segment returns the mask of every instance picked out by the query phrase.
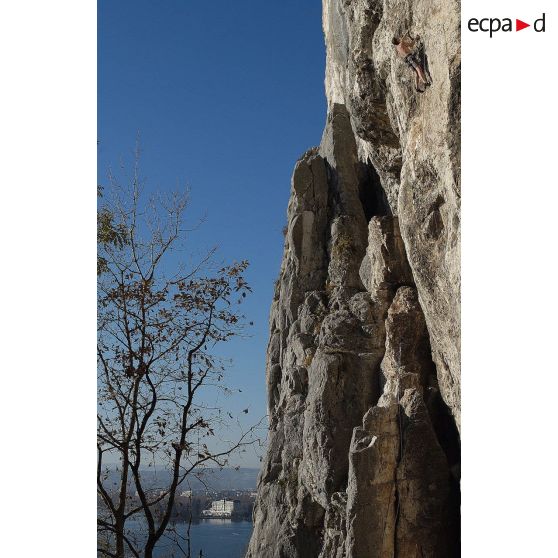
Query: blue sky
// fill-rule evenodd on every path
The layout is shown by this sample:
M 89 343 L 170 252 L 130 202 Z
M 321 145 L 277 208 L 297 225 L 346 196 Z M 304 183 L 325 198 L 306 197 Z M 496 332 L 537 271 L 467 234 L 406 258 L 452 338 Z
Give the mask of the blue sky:
M 305 150 L 319 143 L 326 113 L 323 83 L 325 56 L 321 26 L 321 1 L 215 1 L 211 2 L 126 0 L 98 2 L 98 155 L 99 183 L 106 183 L 107 169 L 131 164 L 136 137 L 139 133 L 142 151 L 141 170 L 149 190 L 172 190 L 186 184 L 192 191 L 191 222 L 206 214 L 206 222 L 191 240 L 192 253 L 219 245 L 219 257 L 225 261 L 247 259 L 252 263 L 247 277 L 254 291 L 244 307 L 247 317 L 254 322 L 251 338 L 230 343 L 222 352 L 235 360 L 228 376 L 228 385 L 243 391 L 224 402 L 225 408 L 235 413 L 249 406 L 248 419 L 257 419 L 266 414 L 265 377 L 265 354 L 268 332 L 268 314 L 281 257 L 291 174 L 296 161 Z M 257 467 L 257 457 L 248 455 L 239 464 Z

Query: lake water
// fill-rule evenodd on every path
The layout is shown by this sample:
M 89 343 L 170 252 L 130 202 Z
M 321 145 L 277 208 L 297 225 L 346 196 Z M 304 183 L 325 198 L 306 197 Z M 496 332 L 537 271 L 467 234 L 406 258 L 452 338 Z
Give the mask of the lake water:
M 190 531 L 191 539 L 192 558 L 198 558 L 201 550 L 204 558 L 244 558 L 252 531 L 253 525 L 251 521 L 233 521 L 225 519 L 207 519 L 191 525 Z M 171 543 L 161 540 L 155 551 L 155 558 L 166 558 L 183 556 Z M 176 523 L 177 529 L 181 536 L 186 535 L 187 524 Z

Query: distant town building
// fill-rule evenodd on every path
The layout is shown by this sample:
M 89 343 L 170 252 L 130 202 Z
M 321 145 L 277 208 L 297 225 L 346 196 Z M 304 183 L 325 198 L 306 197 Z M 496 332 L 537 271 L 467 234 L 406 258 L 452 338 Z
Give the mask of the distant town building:
M 187 491 L 183 491 L 180 495 L 182 497 L 188 498 L 192 497 L 192 490 L 185 490 Z
M 207 510 L 202 511 L 201 516 L 207 518 L 230 518 L 237 512 L 238 508 L 239 501 L 236 501 L 224 499 L 219 499 L 211 503 L 211 507 Z

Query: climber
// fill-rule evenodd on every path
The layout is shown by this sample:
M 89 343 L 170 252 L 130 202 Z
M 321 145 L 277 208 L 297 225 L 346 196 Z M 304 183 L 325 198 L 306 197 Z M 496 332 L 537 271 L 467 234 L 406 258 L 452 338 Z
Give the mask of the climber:
M 426 88 L 432 84 L 432 79 L 429 72 L 427 58 L 424 49 L 424 45 L 417 34 L 414 39 L 409 33 L 399 38 L 394 36 L 392 43 L 395 47 L 397 55 L 405 60 L 406 63 L 416 72 L 415 79 L 415 87 L 417 91 L 421 93 L 425 92 Z

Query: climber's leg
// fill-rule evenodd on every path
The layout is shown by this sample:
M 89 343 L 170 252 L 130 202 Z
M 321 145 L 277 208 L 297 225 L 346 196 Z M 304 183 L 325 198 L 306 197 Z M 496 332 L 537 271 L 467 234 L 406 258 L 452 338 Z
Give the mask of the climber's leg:
M 418 76 L 419 76 L 422 82 L 426 85 L 430 85 L 430 82 L 426 75 L 424 70 L 420 63 L 416 63 L 415 66 L 414 66 Z
M 415 86 L 417 92 L 424 92 L 426 87 L 427 81 L 425 77 L 424 73 L 420 65 L 413 54 L 409 54 L 405 59 L 405 61 L 414 71 L 416 75 L 415 78 L 416 79 Z M 422 82 L 423 86 L 418 81 Z
M 423 85 L 424 83 L 420 77 L 418 72 L 419 71 L 415 72 L 415 88 L 417 92 L 421 93 L 425 92 L 426 88 L 426 85 Z
M 433 81 L 429 70 L 428 59 L 425 55 L 424 57 L 424 68 L 425 74 L 428 80 L 427 84 L 428 86 L 432 85 L 432 81 Z

